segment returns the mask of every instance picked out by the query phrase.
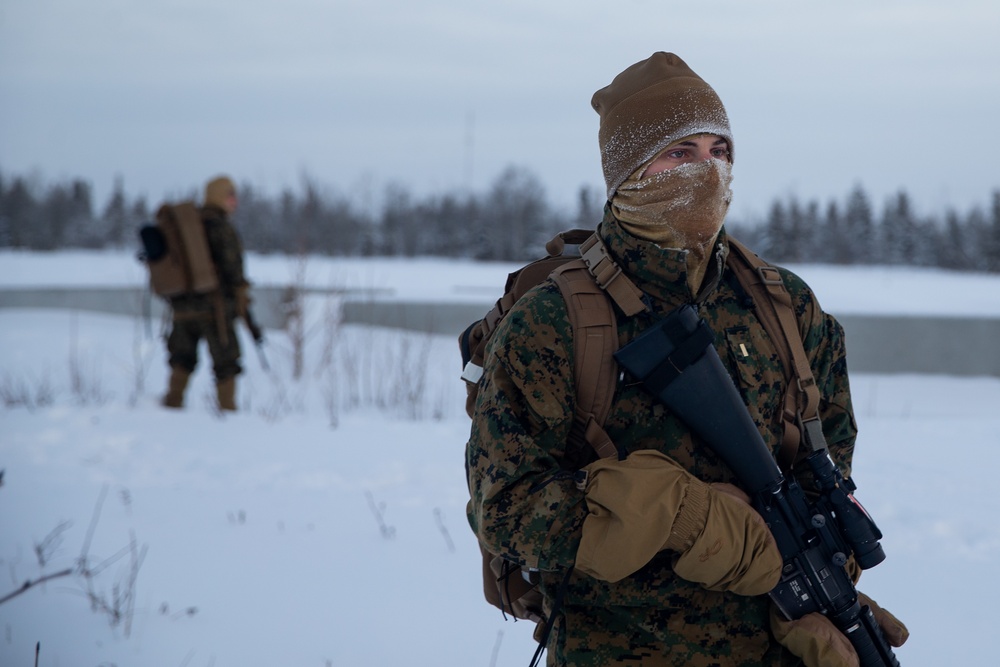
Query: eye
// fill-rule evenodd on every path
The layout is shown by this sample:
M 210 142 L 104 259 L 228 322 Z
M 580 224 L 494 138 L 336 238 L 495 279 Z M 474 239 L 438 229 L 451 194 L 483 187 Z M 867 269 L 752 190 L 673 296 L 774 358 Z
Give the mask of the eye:
M 676 149 L 669 152 L 665 155 L 669 158 L 678 160 L 686 158 L 688 154 L 685 149 Z

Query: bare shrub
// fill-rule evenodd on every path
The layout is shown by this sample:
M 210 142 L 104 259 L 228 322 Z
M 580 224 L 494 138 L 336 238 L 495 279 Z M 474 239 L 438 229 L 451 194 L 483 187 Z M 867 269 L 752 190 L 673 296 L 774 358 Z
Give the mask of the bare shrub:
M 321 389 L 321 393 L 330 428 L 335 429 L 339 426 L 340 420 L 340 413 L 338 400 L 340 395 L 339 388 L 339 381 L 335 373 L 331 368 L 327 368 L 324 377 L 325 381 Z
M 0 597 L 0 605 L 46 582 L 61 578 L 75 578 L 79 586 L 79 591 L 88 601 L 92 610 L 106 617 L 112 628 L 122 627 L 126 638 L 130 635 L 135 603 L 135 594 L 139 571 L 148 548 L 138 544 L 134 531 L 130 531 L 128 544 L 109 557 L 101 559 L 93 555 L 90 550 L 109 487 L 105 484 L 100 493 L 79 555 L 75 560 L 73 566 L 52 572 L 44 572 L 52 563 L 63 544 L 66 531 L 72 526 L 72 522 L 61 522 L 40 541 L 33 544 L 33 550 L 40 573 L 36 578 L 25 580 L 18 588 Z M 105 589 L 105 581 L 101 574 L 127 556 L 128 564 L 111 583 L 109 590 Z M 128 504 L 131 496 L 125 491 L 122 495 L 123 502 Z
M 435 522 L 445 542 L 449 552 L 454 553 L 455 551 L 455 547 L 454 542 L 450 535 L 450 533 L 444 523 L 443 514 L 440 508 L 435 507 L 433 511 Z
M 277 374 L 272 374 L 271 383 L 270 385 L 272 389 L 270 399 L 260 405 L 257 409 L 257 414 L 262 417 L 265 421 L 273 423 L 279 421 L 293 411 L 293 403 L 286 385 Z
M 425 335 L 422 341 L 417 341 L 412 335 L 403 335 L 398 340 L 397 348 L 387 350 L 388 363 L 378 375 L 383 382 L 379 399 L 380 407 L 397 412 L 406 418 L 417 419 L 424 416 L 424 406 L 430 350 L 432 342 L 430 335 Z
M 97 364 L 86 365 L 76 358 L 71 358 L 69 367 L 70 379 L 70 391 L 79 405 L 93 405 L 102 406 L 108 403 L 114 394 L 105 389 L 99 368 Z
M 126 372 L 130 379 L 130 390 L 127 402 L 130 407 L 135 407 L 142 395 L 144 395 L 149 374 L 154 350 L 152 345 L 150 345 L 148 336 L 144 336 L 143 331 L 144 324 L 142 319 L 137 317 L 134 321 L 134 333 L 132 343 L 130 363 L 126 367 Z
M 70 392 L 79 405 L 104 405 L 111 399 L 112 394 L 104 389 L 102 378 L 97 362 L 91 359 L 89 364 L 82 359 L 78 350 L 77 317 L 74 311 L 71 321 L 70 347 L 68 365 L 70 380 Z
M 322 319 L 322 337 L 319 360 L 316 366 L 315 374 L 317 377 L 329 374 L 329 370 L 334 363 L 334 354 L 336 346 L 342 338 L 342 321 L 340 305 L 340 300 L 329 295 L 324 301 L 324 309 Z
M 55 395 L 52 383 L 46 374 L 36 381 L 24 378 L 17 378 L 8 373 L 3 375 L 0 379 L 0 402 L 7 408 L 24 407 L 30 412 L 53 404 Z
M 394 538 L 396 533 L 395 527 L 388 524 L 385 520 L 384 514 L 386 506 L 385 502 L 376 503 L 375 499 L 371 492 L 366 490 L 365 493 L 369 506 L 378 525 L 380 533 L 383 538 L 388 540 Z

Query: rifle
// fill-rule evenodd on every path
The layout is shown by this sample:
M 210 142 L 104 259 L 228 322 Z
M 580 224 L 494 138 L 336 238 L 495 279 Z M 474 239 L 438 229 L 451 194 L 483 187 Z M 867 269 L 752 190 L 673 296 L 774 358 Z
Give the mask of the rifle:
M 844 478 L 829 455 L 818 417 L 802 422 L 805 440 L 812 451 L 805 460 L 820 493 L 812 500 L 795 479 L 786 479 L 766 446 L 739 393 L 713 346 L 715 335 L 690 304 L 677 309 L 615 353 L 615 359 L 649 391 L 692 429 L 734 471 L 772 532 L 784 563 L 780 581 L 769 595 L 781 612 L 792 621 L 814 611 L 825 615 L 847 637 L 859 656 L 861 667 L 900 667 L 869 607 L 860 604 L 854 583 L 846 567 L 851 555 L 862 570 L 873 567 L 886 558 L 879 541 L 883 535 L 853 494 L 856 486 L 850 478 Z
M 263 331 L 256 321 L 248 304 L 241 315 L 254 340 L 260 362 L 262 367 L 267 373 L 271 370 L 263 349 L 264 339 Z

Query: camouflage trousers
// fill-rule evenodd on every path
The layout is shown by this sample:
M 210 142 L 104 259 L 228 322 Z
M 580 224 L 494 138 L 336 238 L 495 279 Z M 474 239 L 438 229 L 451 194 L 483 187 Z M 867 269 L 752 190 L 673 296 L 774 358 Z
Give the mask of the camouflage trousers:
M 802 663 L 776 643 L 765 628 L 744 628 L 742 632 L 725 631 L 718 627 L 695 626 L 687 623 L 682 610 L 665 610 L 661 612 L 639 609 L 619 608 L 564 607 L 558 616 L 547 646 L 547 665 L 551 667 L 605 667 L 612 665 L 651 667 L 798 667 Z
M 191 313 L 175 313 L 171 331 L 167 339 L 170 366 L 193 372 L 198 362 L 198 347 L 202 338 L 206 341 L 213 363 L 213 371 L 217 380 L 223 380 L 238 375 L 242 370 L 240 363 L 241 351 L 235 327 L 235 319 L 227 315 L 222 321 L 221 333 L 219 320 L 211 313 L 193 312 Z

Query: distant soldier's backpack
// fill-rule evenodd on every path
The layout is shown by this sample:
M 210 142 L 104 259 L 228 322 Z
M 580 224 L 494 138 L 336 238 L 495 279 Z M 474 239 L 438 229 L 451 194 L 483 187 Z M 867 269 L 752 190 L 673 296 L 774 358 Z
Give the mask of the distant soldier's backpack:
M 218 288 L 218 277 L 209 249 L 205 229 L 198 207 L 190 202 L 175 204 L 163 204 L 157 212 L 155 222 L 144 226 L 139 230 L 143 251 L 139 258 L 149 267 L 151 289 L 156 294 L 167 298 L 192 293 L 208 293 Z
M 574 422 L 569 438 L 569 448 L 590 447 L 600 457 L 616 456 L 618 451 L 603 428 L 615 392 L 618 370 L 613 354 L 618 345 L 616 306 L 625 316 L 634 316 L 646 309 L 642 292 L 620 269 L 594 231 L 576 229 L 560 233 L 546 244 L 547 255 L 509 274 L 503 295 L 483 318 L 472 323 L 459 337 L 467 394 L 466 412 L 474 418 L 487 345 L 498 325 L 522 295 L 549 277 L 558 285 L 566 303 L 573 334 L 576 397 Z M 733 238 L 729 237 L 730 258 L 727 264 L 766 332 L 776 346 L 786 379 L 783 440 L 778 462 L 787 470 L 796 454 L 800 439 L 799 416 L 816 414 L 820 395 L 810 370 L 791 301 L 778 270 Z M 542 597 L 537 588 L 537 576 L 498 555 L 491 553 L 480 543 L 485 598 L 494 606 L 516 618 L 542 621 Z M 566 244 L 579 245 L 580 256 L 564 254 Z

